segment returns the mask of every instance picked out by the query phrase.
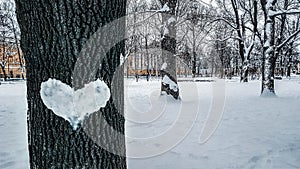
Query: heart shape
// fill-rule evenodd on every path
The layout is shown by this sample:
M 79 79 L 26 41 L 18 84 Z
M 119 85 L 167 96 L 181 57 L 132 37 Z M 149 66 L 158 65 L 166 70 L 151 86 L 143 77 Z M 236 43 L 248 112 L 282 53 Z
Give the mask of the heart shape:
M 70 122 L 71 126 L 72 126 L 73 130 L 77 130 L 81 124 L 85 117 L 97 111 L 102 107 L 105 107 L 107 102 L 110 97 L 110 90 L 105 82 L 104 82 L 99 79 L 93 82 L 88 83 L 82 88 L 76 91 L 68 85 L 58 80 L 54 79 L 50 79 L 47 81 L 42 83 L 40 93 L 42 99 L 47 108 L 51 109 L 56 115 L 61 117 Z

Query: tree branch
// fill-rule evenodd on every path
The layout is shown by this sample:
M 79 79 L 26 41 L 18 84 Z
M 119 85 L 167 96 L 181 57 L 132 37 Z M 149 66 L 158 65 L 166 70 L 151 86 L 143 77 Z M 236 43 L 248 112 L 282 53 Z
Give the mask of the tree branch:
M 290 36 L 290 37 L 286 39 L 286 40 L 276 47 L 277 51 L 278 51 L 288 42 L 294 37 L 298 35 L 300 33 L 300 29 L 296 31 L 291 35 Z

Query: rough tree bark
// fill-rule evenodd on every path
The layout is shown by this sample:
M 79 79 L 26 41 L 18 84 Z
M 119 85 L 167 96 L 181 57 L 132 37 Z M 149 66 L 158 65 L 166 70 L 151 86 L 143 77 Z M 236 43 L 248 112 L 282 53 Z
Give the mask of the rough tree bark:
M 262 89 L 261 93 L 264 93 L 268 95 L 270 94 L 274 94 L 275 96 L 274 82 L 275 62 L 276 62 L 274 56 L 274 46 L 275 42 L 274 38 L 275 21 L 275 17 L 270 15 L 270 11 L 275 11 L 275 5 L 277 1 L 275 0 L 261 0 L 261 5 L 264 12 L 265 23 L 264 28 L 264 37 L 263 56 L 263 60 L 262 65 L 263 63 L 262 70 L 263 73 L 262 78 Z
M 162 22 L 164 26 L 162 33 L 162 42 L 161 40 L 162 56 L 163 60 L 167 65 L 166 69 L 162 71 L 161 72 L 162 78 L 164 78 L 164 76 L 169 76 L 170 79 L 176 84 L 177 84 L 176 66 L 176 59 L 175 55 L 176 51 L 176 22 L 175 15 L 177 0 L 160 0 L 160 1 L 163 6 L 167 4 L 169 8 L 169 12 L 162 13 Z M 176 99 L 180 98 L 179 97 L 179 89 L 175 90 L 171 89 L 169 84 L 168 86 L 162 82 L 161 87 L 161 91 L 164 91 L 171 95 Z
M 118 101 L 113 102 L 111 97 L 106 106 L 85 119 L 84 124 L 89 126 L 89 132 L 93 132 L 95 138 L 91 138 L 82 127 L 75 131 L 70 127 L 69 122 L 57 116 L 43 104 L 40 94 L 40 87 L 42 82 L 46 81 L 50 78 L 54 78 L 60 80 L 65 83 L 78 89 L 88 82 L 85 77 L 89 77 L 89 70 L 98 69 L 99 64 L 82 63 L 82 82 L 75 82 L 72 76 L 72 72 L 80 52 L 88 38 L 102 26 L 112 21 L 125 15 L 126 11 L 126 0 L 93 0 L 89 1 L 77 0 L 52 1 L 32 0 L 24 1 L 20 0 L 16 0 L 17 12 L 17 16 L 22 34 L 21 39 L 21 46 L 26 60 L 27 74 L 28 127 L 28 139 L 31 168 L 71 168 L 75 169 L 80 168 L 97 168 L 126 169 L 126 157 L 114 154 L 107 151 L 97 144 L 94 139 L 104 140 L 108 144 L 113 141 L 118 143 L 111 149 L 125 149 L 125 138 L 120 138 L 111 133 L 106 132 L 106 128 L 111 126 L 120 133 L 124 134 L 124 124 L 125 120 L 123 116 L 123 89 L 119 88 L 118 97 Z M 122 41 L 116 45 L 107 53 L 100 70 L 98 70 L 97 77 L 103 79 L 110 88 L 112 87 L 112 78 L 116 69 L 119 64 L 120 54 L 124 52 L 124 42 Z M 99 117 L 103 117 L 110 126 L 98 122 Z M 98 54 L 93 52 L 86 53 L 87 57 L 94 57 Z M 118 82 L 121 87 L 123 83 L 123 78 Z M 126 26 L 122 24 L 117 26 L 122 28 Z M 112 35 L 101 35 L 104 38 Z M 117 106 L 122 111 L 118 113 Z M 122 30 L 116 33 L 123 34 Z

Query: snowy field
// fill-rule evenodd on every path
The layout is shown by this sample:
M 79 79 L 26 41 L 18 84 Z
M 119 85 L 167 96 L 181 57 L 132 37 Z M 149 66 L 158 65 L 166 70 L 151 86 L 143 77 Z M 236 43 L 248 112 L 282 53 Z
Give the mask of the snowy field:
M 143 159 L 128 159 L 128 169 L 141 169 L 139 168 L 162 169 L 170 168 L 177 169 L 197 169 L 220 168 L 254 168 L 265 169 L 270 168 L 275 169 L 296 168 L 300 168 L 300 83 L 300 79 L 295 77 L 290 80 L 286 79 L 280 81 L 276 81 L 277 98 L 265 98 L 259 97 L 260 93 L 260 81 L 252 81 L 246 84 L 241 84 L 236 80 L 226 81 L 226 95 L 224 111 L 222 119 L 217 130 L 207 142 L 203 144 L 199 144 L 199 138 L 210 108 L 212 100 L 212 83 L 196 82 L 199 99 L 199 113 L 190 133 L 176 147 L 165 153 L 154 157 Z M 165 109 L 157 109 L 154 111 L 159 111 L 163 113 L 160 118 L 150 123 L 137 125 L 127 119 L 127 135 L 138 138 L 154 137 L 171 127 L 176 121 L 176 113 L 179 113 L 178 103 L 168 99 L 170 101 L 166 103 Z M 151 113 L 146 111 L 147 107 L 151 107 L 149 95 L 155 91 L 159 91 L 159 81 L 152 81 L 150 84 L 144 81 L 137 84 L 134 82 L 127 82 L 128 93 L 127 100 L 139 104 L 126 109 L 130 112 L 133 109 L 144 110 L 144 113 Z M 192 86 L 193 82 L 181 82 L 179 85 L 183 93 L 193 89 Z M 189 102 L 194 102 L 188 97 L 182 97 L 180 103 Z M 186 121 L 186 125 L 189 125 L 190 121 Z M 156 146 L 161 146 L 155 142 Z M 143 87 L 143 92 L 136 92 L 142 90 Z M 134 144 L 130 142 L 126 144 Z
M 26 115 L 26 110 L 27 105 L 25 95 L 26 97 L 26 89 L 25 82 L 13 82 L 7 83 L 1 82 L 0 89 L 0 169 L 24 169 L 28 168 L 28 158 L 27 139 L 26 132 L 27 134 Z
M 291 168 L 296 169 L 300 167 L 300 77 L 295 76 L 290 79 L 276 80 L 276 92 L 279 97 L 271 98 L 260 98 L 260 81 L 254 81 L 244 84 L 235 79 L 225 81 L 225 101 L 222 117 L 217 129 L 207 142 L 200 144 L 200 136 L 214 100 L 213 93 L 213 82 L 179 82 L 181 100 L 175 101 L 167 95 L 160 96 L 160 80 L 153 79 L 149 82 L 143 79 L 137 83 L 132 79 L 125 80 L 125 99 L 126 119 L 127 150 L 129 157 L 151 156 L 151 152 L 156 151 L 156 156 L 144 158 L 128 158 L 128 169 L 195 169 L 224 168 L 286 169 Z M 26 115 L 25 82 L 15 82 L 13 83 L 0 85 L 0 169 L 23 169 L 28 168 L 28 164 L 26 128 Z M 160 152 L 156 150 L 165 150 L 164 140 L 155 140 L 142 145 L 138 140 L 155 138 L 170 131 L 178 122 L 181 127 L 190 129 L 184 132 L 183 138 L 173 148 Z M 192 112 L 196 110 L 198 112 L 195 117 Z M 181 131 L 177 132 L 182 135 Z

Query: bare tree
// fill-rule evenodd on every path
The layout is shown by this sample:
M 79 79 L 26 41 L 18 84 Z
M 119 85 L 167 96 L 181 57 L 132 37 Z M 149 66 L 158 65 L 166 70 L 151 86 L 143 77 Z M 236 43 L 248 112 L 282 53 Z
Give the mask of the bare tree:
M 233 33 L 231 29 L 229 29 L 229 26 L 220 22 L 219 23 L 215 25 L 214 32 L 212 36 L 213 39 L 212 42 L 213 43 L 212 50 L 214 50 L 214 52 L 220 63 L 218 66 L 221 79 L 222 78 L 225 78 L 224 77 L 227 73 L 230 66 L 230 62 L 232 58 L 232 43 L 230 38 L 226 38 L 229 36 Z
M 1 50 L 1 54 L 2 56 L 0 62 L 0 66 L 4 76 L 4 80 L 6 81 L 8 77 L 7 75 L 6 68 L 7 64 L 9 60 L 7 53 L 8 47 L 12 38 L 10 37 L 11 33 L 9 27 L 9 18 L 8 20 L 9 14 L 9 10 L 8 10 L 5 8 L 0 10 L 0 26 L 1 24 L 0 31 Z M 5 5 L 4 7 L 6 7 Z
M 284 41 L 281 36 L 277 37 L 276 38 L 275 33 L 276 17 L 284 15 L 292 15 L 300 13 L 299 7 L 299 3 L 293 0 L 285 0 L 283 6 L 278 6 L 277 0 L 262 0 L 260 1 L 264 16 L 264 21 L 263 54 L 263 59 L 262 74 L 263 72 L 262 81 L 262 89 L 261 93 L 265 95 L 275 95 L 274 80 L 276 61 L 279 51 L 291 40 L 300 33 L 300 29 L 296 30 L 288 37 L 286 37 Z M 283 32 L 279 33 L 283 35 Z M 281 23 L 284 24 L 286 23 Z
M 224 13 L 223 15 L 217 17 L 216 20 L 221 21 L 227 24 L 236 32 L 236 36 L 232 37 L 238 42 L 238 52 L 242 63 L 241 70 L 241 78 L 240 80 L 244 82 L 248 82 L 248 73 L 249 63 L 252 51 L 254 47 L 256 37 L 259 33 L 258 28 L 258 9 L 257 0 L 230 0 L 229 4 L 224 0 L 222 1 L 218 1 L 218 3 Z
M 189 31 L 185 37 L 186 38 L 188 43 L 192 50 L 192 69 L 193 77 L 195 77 L 196 73 L 197 62 L 199 63 L 201 53 L 203 46 L 202 46 L 205 41 L 210 33 L 211 29 L 212 31 L 213 25 L 208 21 L 210 20 L 212 15 L 213 15 L 210 8 L 206 6 L 195 0 L 191 2 L 189 8 L 190 6 L 190 8 L 187 14 L 187 21 L 185 22 L 187 27 L 187 31 Z

